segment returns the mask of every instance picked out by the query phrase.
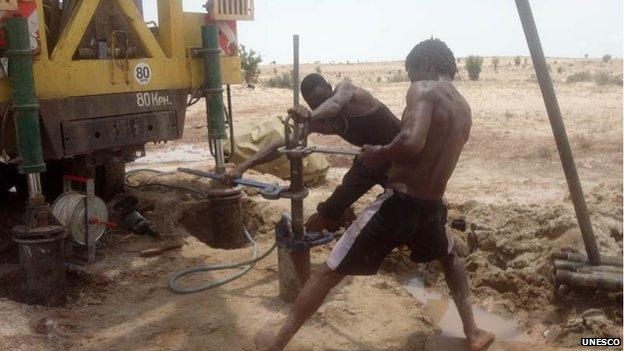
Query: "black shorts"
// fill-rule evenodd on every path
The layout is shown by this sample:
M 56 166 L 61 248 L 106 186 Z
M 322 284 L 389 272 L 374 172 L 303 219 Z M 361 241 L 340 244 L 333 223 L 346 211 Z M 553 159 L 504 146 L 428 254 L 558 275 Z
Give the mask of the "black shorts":
M 447 209 L 442 200 L 415 198 L 388 188 L 377 200 L 363 210 L 342 237 L 332 251 L 327 261 L 328 266 L 337 272 L 348 275 L 371 275 L 376 273 L 386 256 L 395 248 L 401 245 L 407 245 L 411 251 L 410 257 L 412 261 L 420 263 L 427 262 L 441 258 L 451 253 L 453 246 L 453 239 L 446 227 L 447 217 Z

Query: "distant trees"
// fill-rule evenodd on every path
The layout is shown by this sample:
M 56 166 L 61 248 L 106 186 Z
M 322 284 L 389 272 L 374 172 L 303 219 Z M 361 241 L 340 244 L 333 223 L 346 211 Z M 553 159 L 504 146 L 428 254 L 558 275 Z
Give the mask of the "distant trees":
M 515 66 L 519 66 L 521 64 L 522 60 L 520 56 L 516 56 L 514 59 L 514 64 Z
M 607 54 L 608 55 L 604 55 L 602 59 L 602 62 L 607 63 L 609 63 L 611 61 L 612 57 L 611 55 Z
M 482 69 L 483 58 L 479 56 L 468 56 L 465 60 L 465 67 L 469 74 L 469 78 L 474 81 L 478 80 Z
M 239 54 L 241 61 L 241 67 L 244 72 L 243 77 L 248 87 L 252 87 L 258 80 L 259 75 L 260 71 L 258 67 L 262 60 L 261 56 L 253 50 L 247 51 L 247 48 L 243 45 L 239 45 Z

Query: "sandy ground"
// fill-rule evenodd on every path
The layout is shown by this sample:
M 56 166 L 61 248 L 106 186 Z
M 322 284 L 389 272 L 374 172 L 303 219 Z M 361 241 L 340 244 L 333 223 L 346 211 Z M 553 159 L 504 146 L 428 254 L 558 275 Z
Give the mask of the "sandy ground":
M 500 331 L 500 341 L 489 350 L 575 349 L 581 336 L 622 336 L 622 294 L 579 289 L 557 297 L 553 292 L 549 256 L 559 248 L 583 249 L 543 102 L 530 65 L 513 66 L 511 58 L 503 58 L 497 73 L 486 58 L 480 82 L 468 81 L 462 68 L 456 84 L 472 106 L 474 120 L 471 138 L 450 181 L 446 197 L 452 218 L 464 217 L 468 224 L 466 232 L 454 231 L 469 275 L 473 303 L 480 308 L 478 317 L 484 325 L 500 319 L 513 326 L 511 333 Z M 71 291 L 68 307 L 57 309 L 27 306 L 6 298 L 0 299 L 0 343 L 5 349 L 28 350 L 79 349 L 98 350 L 243 350 L 251 348 L 251 335 L 261 327 L 277 325 L 289 307 L 278 299 L 276 253 L 271 255 L 240 280 L 208 292 L 190 295 L 174 295 L 165 287 L 169 273 L 189 266 L 244 260 L 250 256 L 250 248 L 224 250 L 211 248 L 193 237 L 210 221 L 205 200 L 197 196 L 154 186 L 131 191 L 154 209 L 146 213 L 170 243 L 179 241 L 183 247 L 152 258 L 139 257 L 137 251 L 161 245 L 155 239 L 119 233 L 106 235 L 102 242 L 106 258 L 85 270 L 68 272 Z M 289 350 L 462 350 L 456 331 L 447 330 L 454 313 L 450 310 L 447 292 L 438 264 L 416 265 L 409 262 L 408 253 L 398 250 L 387 259 L 378 276 L 349 278 L 330 294 L 326 304 L 302 329 L 289 346 Z M 565 77 L 578 71 L 623 73 L 621 59 L 606 65 L 597 60 L 549 59 L 601 253 L 622 256 L 622 87 L 615 85 L 599 86 L 592 82 L 565 84 Z M 188 111 L 184 140 L 150 146 L 146 157 L 130 167 L 150 167 L 168 171 L 180 165 L 207 169 L 211 164 L 205 141 L 205 109 L 200 102 Z M 400 117 L 408 82 L 386 82 L 403 68 L 400 62 L 320 66 L 321 71 L 334 83 L 347 78 L 369 90 Z M 235 123 L 253 123 L 282 114 L 293 103 L 291 90 L 266 88 L 259 84 L 255 89 L 233 86 Z M 245 221 L 264 251 L 272 244 L 274 223 L 290 208 L 287 200 L 269 201 L 248 190 L 243 201 Z M 318 202 L 324 200 L 341 180 L 350 159 L 334 157 L 325 182 L 312 188 L 306 203 L 306 215 L 311 215 Z M 10 298 L 16 290 L 16 264 L 8 258 L 1 268 L 6 278 L 1 292 Z M 157 180 L 169 184 L 208 187 L 206 183 L 185 175 L 162 175 Z M 312 250 L 313 265 L 322 265 L 333 244 Z M 348 147 L 336 137 L 311 136 L 311 143 Z M 221 277 L 224 273 L 210 273 L 183 280 L 187 285 Z M 288 69 L 284 66 L 263 66 L 262 80 Z M 357 202 L 356 211 L 374 199 L 381 189 L 376 188 Z M 251 172 L 247 175 L 254 179 L 285 182 L 268 175 Z M 303 74 L 315 71 L 317 65 L 303 65 Z M 416 276 L 420 288 L 411 290 L 409 281 Z M 134 182 L 152 175 L 137 174 Z

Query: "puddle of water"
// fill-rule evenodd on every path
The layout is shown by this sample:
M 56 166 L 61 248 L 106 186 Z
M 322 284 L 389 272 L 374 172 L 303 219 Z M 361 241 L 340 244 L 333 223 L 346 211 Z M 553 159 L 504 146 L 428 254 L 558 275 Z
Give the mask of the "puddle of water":
M 408 281 L 406 285 L 407 290 L 419 301 L 427 307 L 427 313 L 434 323 L 441 331 L 441 336 L 454 339 L 459 338 L 464 339 L 463 326 L 460 317 L 453 300 L 449 296 L 437 293 L 425 288 L 421 278 L 415 278 Z M 522 333 L 518 328 L 518 322 L 514 319 L 508 319 L 493 313 L 487 311 L 477 306 L 473 305 L 473 311 L 476 322 L 479 328 L 495 333 L 497 340 L 504 341 L 512 341 L 517 339 Z

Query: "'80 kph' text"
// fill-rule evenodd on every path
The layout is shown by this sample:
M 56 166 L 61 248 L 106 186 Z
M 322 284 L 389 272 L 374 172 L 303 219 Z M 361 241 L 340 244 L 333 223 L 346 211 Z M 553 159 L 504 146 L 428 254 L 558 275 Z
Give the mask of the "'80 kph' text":
M 145 92 L 136 94 L 137 104 L 138 107 L 152 107 L 169 106 L 173 105 L 173 101 L 169 95 L 162 95 L 158 92 Z

